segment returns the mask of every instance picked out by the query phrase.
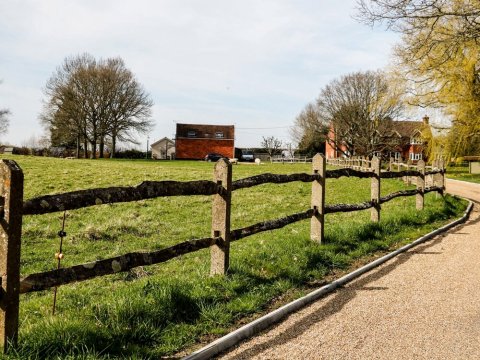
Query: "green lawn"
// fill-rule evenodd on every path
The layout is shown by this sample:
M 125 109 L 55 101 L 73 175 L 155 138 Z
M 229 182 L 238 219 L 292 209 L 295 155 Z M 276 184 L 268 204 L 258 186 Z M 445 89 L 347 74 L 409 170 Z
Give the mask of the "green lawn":
M 469 172 L 469 168 L 464 166 L 457 166 L 455 167 L 449 167 L 447 170 L 447 177 L 452 179 L 470 182 L 475 183 L 480 183 L 480 174 L 470 174 Z
M 7 357 L 12 358 L 152 359 L 188 351 L 198 343 L 222 335 L 247 320 L 259 316 L 268 309 L 300 296 L 322 283 L 326 276 L 346 270 L 355 264 L 411 241 L 460 215 L 467 203 L 448 196 L 442 198 L 434 194 L 427 194 L 425 211 L 416 212 L 414 197 L 396 199 L 382 206 L 382 221 L 378 224 L 369 223 L 370 211 L 326 215 L 325 244 L 319 245 L 309 240 L 309 221 L 303 221 L 275 231 L 263 233 L 233 243 L 231 249 L 231 267 L 226 277 L 209 277 L 209 250 L 204 250 L 183 256 L 165 263 L 61 287 L 58 294 L 56 316 L 51 315 L 52 291 L 21 295 L 19 347 Z M 129 203 L 96 206 L 67 212 L 63 267 L 123 254 L 132 251 L 145 251 L 164 248 L 185 240 L 210 236 L 211 210 L 211 197 L 207 196 L 161 198 Z M 113 160 L 69 160 L 35 157 L 11 156 L 25 172 L 25 198 L 74 190 L 117 185 L 136 185 L 145 180 L 195 180 L 213 178 L 212 163 L 174 161 L 168 162 Z M 232 229 L 306 210 L 309 206 L 311 185 L 307 183 L 291 183 L 279 185 L 268 184 L 233 192 L 232 200 Z M 21 268 L 22 276 L 55 268 L 54 254 L 58 249 L 62 213 L 24 217 Z M 356 203 L 370 200 L 370 181 L 366 179 L 343 178 L 338 180 L 327 180 L 327 203 Z M 277 173 L 311 172 L 311 164 L 270 164 L 262 165 L 240 164 L 233 167 L 233 178 L 237 179 L 266 172 Z M 399 180 L 384 180 L 382 184 L 382 195 L 405 188 Z

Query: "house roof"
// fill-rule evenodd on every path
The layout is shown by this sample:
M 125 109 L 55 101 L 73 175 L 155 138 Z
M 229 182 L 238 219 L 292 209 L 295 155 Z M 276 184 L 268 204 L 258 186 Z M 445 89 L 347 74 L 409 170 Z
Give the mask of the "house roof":
M 397 132 L 401 137 L 410 137 L 416 132 L 421 132 L 423 128 L 424 124 L 422 121 L 393 121 L 392 126 L 393 130 Z
M 151 147 L 153 147 L 163 142 L 165 142 L 169 143 L 174 144 L 174 141 L 166 137 L 163 138 L 151 144 Z

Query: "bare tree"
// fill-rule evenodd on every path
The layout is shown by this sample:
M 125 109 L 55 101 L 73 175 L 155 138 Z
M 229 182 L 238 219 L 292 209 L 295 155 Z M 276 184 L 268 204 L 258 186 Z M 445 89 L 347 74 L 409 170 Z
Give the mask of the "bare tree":
M 262 140 L 261 145 L 265 150 L 268 154 L 271 159 L 273 155 L 274 155 L 278 153 L 281 148 L 282 144 L 281 140 L 278 139 L 273 136 L 269 136 L 271 137 L 262 137 Z
M 3 134 L 5 134 L 8 130 L 9 124 L 9 120 L 8 116 L 10 113 L 11 112 L 7 109 L 0 109 L 0 135 Z M 1 85 L 1 80 L 0 83 Z
M 400 90 L 389 84 L 382 72 L 367 71 L 348 74 L 329 83 L 321 92 L 317 100 L 319 117 L 330 130 L 327 140 L 336 150 L 348 156 L 357 155 L 364 155 L 369 156 L 378 151 L 388 150 L 396 146 L 396 138 L 392 133 L 392 119 L 397 118 L 403 109 Z
M 112 139 L 112 155 L 114 157 L 117 139 L 126 142 L 136 142 L 132 133 L 147 133 L 151 128 L 153 123 L 149 120 L 153 103 L 141 85 L 137 81 L 132 73 L 126 69 L 123 60 L 119 58 L 107 60 L 105 69 L 106 77 L 109 81 L 111 85 L 109 87 L 111 101 L 109 102 L 108 113 L 108 123 L 105 129 Z
M 367 24 L 372 25 L 379 23 L 385 23 L 389 29 L 406 34 L 412 34 L 425 28 L 434 30 L 452 19 L 460 22 L 458 27 L 452 33 L 448 34 L 450 40 L 455 38 L 472 39 L 477 39 L 480 35 L 480 1 L 476 0 L 463 1 L 447 0 L 357 0 L 358 10 L 357 19 Z
M 309 103 L 296 118 L 293 126 L 291 129 L 291 136 L 298 145 L 298 148 L 303 152 L 313 156 L 316 153 L 324 152 L 329 128 L 321 119 L 318 107 L 316 103 Z
M 383 23 L 390 29 L 403 34 L 402 43 L 398 50 L 410 69 L 415 69 L 419 64 L 423 64 L 427 61 L 431 69 L 443 66 L 443 64 L 463 52 L 465 45 L 473 41 L 477 47 L 480 36 L 480 0 L 474 0 L 464 1 L 448 0 L 357 0 L 358 10 L 357 19 L 372 26 L 378 23 Z
M 69 143 L 75 141 L 77 145 L 77 154 L 82 141 L 86 156 L 87 142 L 92 148 L 92 158 L 96 156 L 97 146 L 99 150 L 99 156 L 103 157 L 105 141 L 107 137 L 111 138 L 114 155 L 116 140 L 135 142 L 134 133 L 144 133 L 150 129 L 153 124 L 150 118 L 153 103 L 142 87 L 135 78 L 131 71 L 126 68 L 122 59 L 116 58 L 98 61 L 89 54 L 84 54 L 78 56 L 67 58 L 48 81 L 44 93 L 48 97 L 40 120 L 49 128 L 52 138 L 52 144 L 59 140 Z

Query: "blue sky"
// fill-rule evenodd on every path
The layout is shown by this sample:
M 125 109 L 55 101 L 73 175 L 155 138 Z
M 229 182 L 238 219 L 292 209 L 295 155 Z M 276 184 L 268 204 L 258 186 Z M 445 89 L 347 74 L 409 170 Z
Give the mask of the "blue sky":
M 154 100 L 153 116 L 156 126 L 149 135 L 150 143 L 165 136 L 172 137 L 175 132 L 175 122 L 192 123 L 235 124 L 236 128 L 236 146 L 247 147 L 259 146 L 263 136 L 273 135 L 285 142 L 291 142 L 289 128 L 306 103 L 316 98 L 322 87 L 335 78 L 352 71 L 380 69 L 388 65 L 392 48 L 399 35 L 378 28 L 372 29 L 351 19 L 355 9 L 355 0 L 336 0 L 298 1 L 288 0 L 238 1 L 216 0 L 125 0 L 121 1 L 101 0 L 17 0 L 0 2 L 0 108 L 8 108 L 12 113 L 9 133 L 0 137 L 0 142 L 21 145 L 44 132 L 37 119 L 42 107 L 42 89 L 50 76 L 66 57 L 86 52 L 98 58 L 121 56 Z M 146 144 L 146 135 L 138 139 Z

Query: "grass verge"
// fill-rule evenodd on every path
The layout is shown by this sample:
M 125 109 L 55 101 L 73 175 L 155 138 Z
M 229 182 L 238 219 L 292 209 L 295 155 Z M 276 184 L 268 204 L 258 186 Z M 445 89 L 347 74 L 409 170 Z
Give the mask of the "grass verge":
M 452 179 L 475 183 L 480 183 L 480 174 L 473 174 L 469 173 L 469 167 L 458 166 L 456 167 L 449 167 L 447 170 L 447 177 Z

